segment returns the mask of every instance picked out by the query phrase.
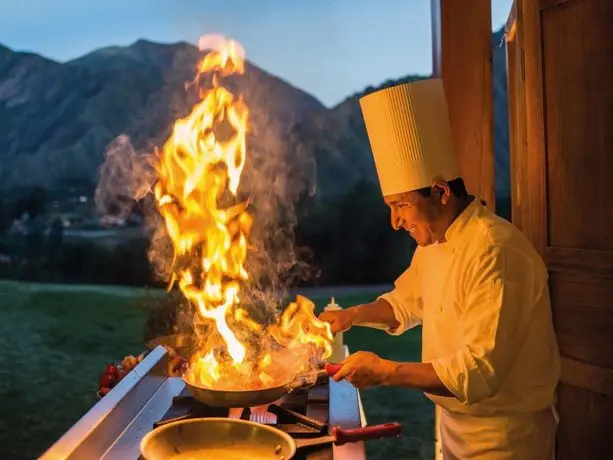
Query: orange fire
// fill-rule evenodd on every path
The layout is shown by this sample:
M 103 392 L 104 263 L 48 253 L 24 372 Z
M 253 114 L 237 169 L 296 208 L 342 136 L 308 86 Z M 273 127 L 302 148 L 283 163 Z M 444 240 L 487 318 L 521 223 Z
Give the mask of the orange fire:
M 253 220 L 247 211 L 249 200 L 240 201 L 237 194 L 246 159 L 249 110 L 242 97 L 237 97 L 220 84 L 220 77 L 244 72 L 244 52 L 238 42 L 217 38 L 217 42 L 199 64 L 197 81 L 204 74 L 211 74 L 212 88 L 201 93 L 201 100 L 187 117 L 176 121 L 171 135 L 159 153 L 156 167 L 158 180 L 154 189 L 156 203 L 174 247 L 174 259 L 170 286 L 176 282 L 187 299 L 197 307 L 198 319 L 214 325 L 214 334 L 205 338 L 202 346 L 191 359 L 187 377 L 194 383 L 212 388 L 261 387 L 279 384 L 307 366 L 307 352 L 325 360 L 331 353 L 331 335 L 329 326 L 316 319 L 311 301 L 300 297 L 287 308 L 276 324 L 267 327 L 250 319 L 247 310 L 241 305 L 240 288 L 250 279 L 245 267 L 248 250 L 247 242 Z M 252 338 L 271 344 L 252 351 L 248 344 Z M 201 39 L 201 50 L 208 49 L 209 42 Z M 224 207 L 221 202 L 232 204 Z

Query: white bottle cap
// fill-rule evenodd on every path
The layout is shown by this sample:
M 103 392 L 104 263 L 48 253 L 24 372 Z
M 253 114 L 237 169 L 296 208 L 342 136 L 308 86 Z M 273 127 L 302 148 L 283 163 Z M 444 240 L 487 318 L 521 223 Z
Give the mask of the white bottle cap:
M 336 303 L 334 297 L 332 297 L 330 303 L 323 309 L 326 310 L 338 310 L 342 309 L 342 307 Z

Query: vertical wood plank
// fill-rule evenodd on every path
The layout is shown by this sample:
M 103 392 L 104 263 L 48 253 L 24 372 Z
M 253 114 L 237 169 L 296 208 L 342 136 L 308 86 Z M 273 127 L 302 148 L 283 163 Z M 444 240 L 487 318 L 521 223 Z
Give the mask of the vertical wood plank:
M 526 121 L 525 78 L 523 62 L 522 35 L 518 27 L 517 0 L 512 5 L 510 17 L 505 29 L 506 35 L 507 75 L 507 93 L 509 112 L 510 169 L 511 189 L 512 222 L 528 235 L 530 224 L 529 219 L 530 202 L 528 194 L 528 178 L 526 150 Z
M 433 43 L 433 75 L 443 78 L 449 109 L 454 145 L 459 157 L 461 172 L 469 191 L 487 202 L 488 207 L 495 209 L 493 138 L 492 40 L 491 23 L 491 1 L 477 0 L 431 0 Z
M 611 231 L 613 224 L 613 209 L 610 198 L 613 194 L 613 129 L 613 42 L 609 36 L 613 19 L 613 2 L 609 0 L 572 0 L 541 12 L 544 77 L 547 131 L 549 218 L 549 246 L 613 250 Z
M 521 19 L 521 39 L 523 54 L 523 66 L 525 78 L 526 153 L 527 187 L 529 206 L 528 216 L 529 224 L 524 230 L 541 256 L 545 259 L 545 249 L 548 243 L 547 220 L 547 173 L 546 169 L 547 159 L 545 139 L 545 119 L 543 91 L 541 38 L 540 15 L 538 2 L 532 1 L 517 0 L 518 14 Z

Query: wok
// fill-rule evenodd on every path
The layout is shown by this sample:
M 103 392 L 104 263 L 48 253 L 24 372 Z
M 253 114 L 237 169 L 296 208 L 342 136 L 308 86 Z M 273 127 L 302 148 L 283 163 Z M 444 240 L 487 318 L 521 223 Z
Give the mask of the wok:
M 141 456 L 146 460 L 192 460 L 208 458 L 219 460 L 249 460 L 292 459 L 298 449 L 329 444 L 341 445 L 347 443 L 397 436 L 402 432 L 402 426 L 396 423 L 346 430 L 335 427 L 332 435 L 315 438 L 294 440 L 290 435 L 273 427 L 239 419 L 217 418 L 199 418 L 173 422 L 149 432 L 140 443 Z
M 303 389 L 312 385 L 323 378 L 334 375 L 340 369 L 341 365 L 336 365 L 326 364 L 324 369 L 316 373 L 316 375 L 302 375 L 291 381 L 278 386 L 255 390 L 245 390 L 237 391 L 212 389 L 207 387 L 200 386 L 183 377 L 183 381 L 188 388 L 194 398 L 208 406 L 229 408 L 238 407 L 253 407 L 271 403 L 276 401 L 285 395 L 298 389 Z

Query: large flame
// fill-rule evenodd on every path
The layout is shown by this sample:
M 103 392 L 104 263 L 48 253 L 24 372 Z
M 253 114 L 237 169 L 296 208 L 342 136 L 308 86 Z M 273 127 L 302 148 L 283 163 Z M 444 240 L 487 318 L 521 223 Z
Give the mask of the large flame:
M 214 46 L 199 64 L 197 83 L 205 73 L 211 75 L 212 88 L 201 92 L 201 100 L 187 117 L 176 121 L 171 135 L 159 153 L 156 167 L 158 179 L 154 189 L 156 203 L 174 247 L 174 258 L 171 285 L 176 282 L 187 299 L 196 306 L 199 319 L 214 325 L 214 333 L 208 335 L 191 360 L 188 377 L 195 383 L 213 388 L 264 387 L 282 383 L 296 373 L 304 370 L 310 358 L 326 359 L 331 353 L 331 335 L 329 326 L 316 319 L 311 301 L 300 297 L 286 309 L 274 325 L 267 327 L 251 320 L 240 299 L 241 286 L 250 279 L 244 265 L 248 252 L 247 241 L 253 221 L 247 210 L 250 201 L 238 199 L 238 190 L 246 159 L 249 110 L 242 97 L 237 97 L 220 84 L 220 77 L 244 72 L 244 52 L 239 43 L 217 37 Z M 249 339 L 257 336 L 260 344 L 257 350 L 248 348 Z M 201 40 L 201 49 L 208 49 L 211 40 Z

